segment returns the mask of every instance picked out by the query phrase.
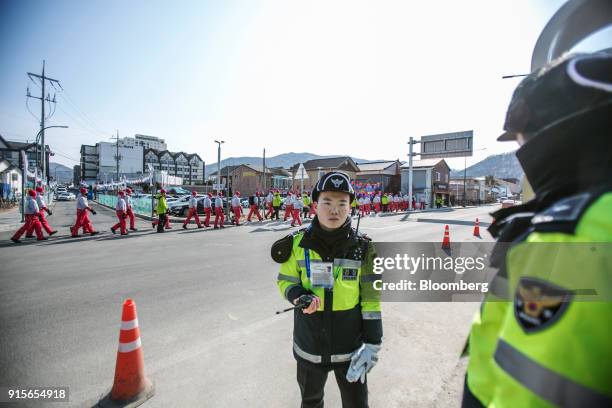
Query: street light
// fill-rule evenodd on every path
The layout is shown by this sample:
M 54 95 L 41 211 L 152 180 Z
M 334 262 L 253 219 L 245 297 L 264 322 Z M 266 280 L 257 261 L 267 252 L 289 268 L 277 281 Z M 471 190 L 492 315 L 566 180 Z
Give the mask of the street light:
M 39 138 L 42 133 L 47 129 L 54 128 L 69 128 L 65 125 L 54 125 L 52 126 L 48 126 L 41 129 L 37 134 L 35 138 L 35 142 L 36 148 L 35 152 L 36 162 L 36 168 L 38 168 L 39 161 L 38 160 L 39 155 L 38 148 Z M 45 146 L 41 146 L 42 156 L 42 161 L 43 179 L 45 180 L 47 179 L 46 174 L 46 163 L 45 150 Z

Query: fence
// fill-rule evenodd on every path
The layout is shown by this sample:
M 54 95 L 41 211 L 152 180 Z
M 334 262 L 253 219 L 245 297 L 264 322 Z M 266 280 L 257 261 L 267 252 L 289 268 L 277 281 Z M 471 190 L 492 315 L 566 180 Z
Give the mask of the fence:
M 150 216 L 152 207 L 151 204 L 151 197 L 145 197 L 143 198 L 132 198 L 132 206 L 134 213 L 143 215 Z M 101 204 L 108 206 L 114 209 L 118 198 L 114 195 L 112 195 L 97 193 L 97 201 Z

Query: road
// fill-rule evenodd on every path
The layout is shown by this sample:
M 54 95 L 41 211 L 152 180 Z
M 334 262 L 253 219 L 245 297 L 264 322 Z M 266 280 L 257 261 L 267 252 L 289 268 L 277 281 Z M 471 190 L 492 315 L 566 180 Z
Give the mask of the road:
M 10 232 L 0 232 L 0 322 L 4 330 L 0 339 L 0 386 L 70 386 L 70 402 L 48 406 L 90 406 L 109 390 L 113 381 L 122 303 L 127 297 L 136 300 L 147 375 L 155 383 L 156 395 L 144 405 L 150 407 L 286 407 L 299 405 L 299 392 L 295 378 L 295 363 L 291 351 L 292 315 L 275 315 L 273 311 L 288 307 L 275 286 L 278 267 L 269 257 L 270 244 L 294 229 L 286 223 L 266 222 L 218 230 L 192 228 L 186 231 L 177 227 L 165 234 L 153 234 L 150 223 L 138 219 L 139 231 L 126 237 L 111 234 L 109 228 L 115 221 L 113 211 L 100 208 L 93 220 L 101 235 L 74 239 L 66 236 L 74 217 L 72 203 L 56 203 L 50 221 L 61 233 L 46 242 L 26 241 L 18 246 L 9 241 Z M 368 378 L 371 407 L 406 407 L 455 406 L 459 405 L 465 362 L 458 360 L 477 303 L 387 303 L 383 304 L 384 344 L 379 363 Z M 495 206 L 362 218 L 359 228 L 377 241 L 441 242 L 444 225 L 449 224 L 452 242 L 469 242 L 479 240 L 471 235 L 475 217 L 486 227 Z M 326 405 L 333 407 L 340 406 L 338 390 L 332 375 L 326 386 Z M 484 227 L 482 240 L 492 241 Z

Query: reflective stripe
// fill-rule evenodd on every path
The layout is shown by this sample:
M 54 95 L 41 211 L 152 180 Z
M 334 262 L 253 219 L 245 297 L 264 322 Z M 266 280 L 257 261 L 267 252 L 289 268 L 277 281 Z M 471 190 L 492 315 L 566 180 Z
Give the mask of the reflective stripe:
M 293 346 L 294 350 L 297 355 L 304 359 L 313 363 L 321 363 L 322 360 L 321 356 L 314 355 L 303 351 L 294 341 Z
M 295 277 L 287 275 L 281 274 L 279 273 L 277 277 L 277 280 L 283 280 L 295 283 L 301 283 L 301 281 L 299 277 Z
M 122 321 L 121 324 L 121 330 L 131 330 L 138 327 L 138 319 L 133 319 L 135 320 L 127 321 Z
M 140 336 L 138 339 L 132 342 L 128 343 L 119 343 L 119 347 L 118 351 L 121 353 L 127 353 L 136 350 L 141 347 L 141 341 Z
M 293 345 L 295 353 L 302 358 L 313 363 L 320 364 L 322 361 L 322 357 L 318 355 L 314 355 L 304 351 L 294 342 Z M 354 353 L 349 353 L 347 354 L 339 354 L 331 355 L 330 358 L 331 363 L 334 363 L 350 361 Z
M 361 278 L 361 282 L 373 282 L 379 280 L 383 281 L 382 280 L 382 275 L 376 274 L 370 274 L 366 275 L 362 275 Z
M 545 367 L 528 357 L 506 342 L 501 339 L 498 342 L 494 357 L 497 364 L 508 374 L 524 386 L 545 400 L 553 404 L 566 407 L 605 406 L 612 406 L 612 398 L 580 384 Z
M 287 298 L 287 296 L 288 292 L 293 288 L 297 286 L 301 286 L 299 285 L 291 284 L 293 285 L 289 285 L 285 290 L 284 295 L 285 299 L 289 300 Z
M 350 361 L 353 355 L 353 353 L 349 353 L 347 354 L 343 354 L 331 355 L 331 363 L 342 362 Z
M 362 311 L 362 319 L 367 320 L 380 320 L 381 318 L 381 312 L 379 311 L 368 312 L 366 311 Z
M 334 259 L 334 266 L 337 266 L 349 268 L 356 268 L 356 269 L 361 267 L 361 261 L 354 260 L 350 259 Z

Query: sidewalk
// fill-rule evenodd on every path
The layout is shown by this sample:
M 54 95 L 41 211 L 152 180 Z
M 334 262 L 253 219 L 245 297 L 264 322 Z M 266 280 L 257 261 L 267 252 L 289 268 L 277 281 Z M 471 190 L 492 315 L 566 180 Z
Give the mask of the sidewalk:
M 21 214 L 18 206 L 13 208 L 0 211 L 0 232 L 16 230 L 20 228 L 22 224 L 21 221 Z

